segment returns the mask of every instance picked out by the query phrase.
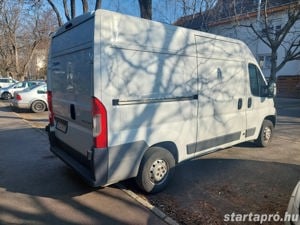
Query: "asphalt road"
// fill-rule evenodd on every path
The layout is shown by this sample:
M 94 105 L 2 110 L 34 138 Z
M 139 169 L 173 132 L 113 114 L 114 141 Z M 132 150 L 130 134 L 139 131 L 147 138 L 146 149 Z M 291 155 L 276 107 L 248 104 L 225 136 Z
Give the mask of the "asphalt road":
M 300 99 L 277 99 L 278 120 L 272 144 L 266 148 L 258 148 L 252 143 L 246 143 L 181 164 L 176 168 L 176 175 L 166 190 L 155 195 L 142 195 L 132 181 L 123 182 L 127 187 L 140 196 L 155 205 L 181 224 L 226 224 L 223 217 L 227 214 L 234 213 L 284 214 L 293 188 L 300 179 Z M 33 160 L 24 158 L 24 154 L 3 154 L 11 157 L 8 162 L 0 162 L 0 177 L 4 167 L 10 167 L 11 173 L 9 174 L 17 177 L 7 177 L 0 180 L 0 222 L 7 222 L 34 221 L 38 224 L 48 224 L 44 220 L 57 222 L 54 224 L 83 224 L 102 221 L 108 221 L 114 223 L 131 223 L 130 219 L 119 218 L 115 221 L 112 220 L 115 210 L 119 207 L 117 202 L 107 205 L 107 210 L 97 209 L 97 203 L 107 199 L 113 200 L 118 198 L 119 190 L 113 186 L 99 190 L 88 189 L 85 184 L 78 180 L 76 175 L 45 149 L 33 149 L 29 150 L 36 153 Z M 38 115 L 26 112 L 21 112 L 17 114 L 22 117 L 27 124 L 42 129 L 47 123 L 47 112 Z M 146 210 L 140 220 L 132 224 L 153 224 Z M 132 206 L 129 211 L 139 208 L 131 202 Z M 25 175 L 16 175 L 17 171 L 24 171 Z M 14 133 L 22 128 L 12 128 Z M 17 165 L 17 170 L 13 173 L 14 169 L 13 165 Z M 43 145 L 48 146 L 46 138 Z M 133 200 L 126 198 L 125 203 Z M 269 222 L 265 224 L 282 224 Z M 254 224 L 252 222 L 239 224 Z M 25 160 L 27 166 L 23 165 Z M 25 142 L 18 145 L 25 145 Z
M 0 218 L 0 224 L 7 225 L 11 224 L 46 225 L 53 225 L 106 224 L 166 224 L 160 219 L 153 212 L 136 201 L 120 189 L 113 186 L 96 189 L 90 188 L 71 170 L 62 162 L 49 151 L 49 146 L 48 139 L 44 132 L 40 129 L 32 129 L 32 126 L 40 128 L 47 124 L 47 113 L 37 114 L 26 112 L 16 113 L 12 112 L 8 106 L 7 102 L 0 101 Z M 20 116 L 27 119 L 21 119 Z

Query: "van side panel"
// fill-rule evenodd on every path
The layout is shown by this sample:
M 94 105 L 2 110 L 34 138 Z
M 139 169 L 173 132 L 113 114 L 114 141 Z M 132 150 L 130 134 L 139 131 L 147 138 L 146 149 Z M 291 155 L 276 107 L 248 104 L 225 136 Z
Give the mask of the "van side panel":
M 121 146 L 125 144 L 144 142 L 151 146 L 160 142 L 169 141 L 177 144 L 179 158 L 185 158 L 186 143 L 191 143 L 196 141 L 198 93 L 197 88 L 197 72 L 194 37 L 183 29 L 154 22 L 117 14 L 109 15 L 104 11 L 96 12 L 96 19 L 98 13 L 105 23 L 101 23 L 101 50 L 100 63 L 102 91 L 101 98 L 107 108 L 109 116 L 109 146 Z M 109 148 L 109 176 L 113 180 L 119 180 L 119 171 L 137 171 L 141 157 L 147 148 L 143 147 L 139 149 L 135 148 L 132 152 L 123 148 Z M 113 165 L 116 160 L 119 164 L 118 169 Z

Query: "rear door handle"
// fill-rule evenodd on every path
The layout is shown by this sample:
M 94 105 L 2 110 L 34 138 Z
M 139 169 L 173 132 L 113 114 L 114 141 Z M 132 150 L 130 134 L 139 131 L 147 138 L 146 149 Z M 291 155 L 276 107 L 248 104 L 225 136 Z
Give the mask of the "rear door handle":
M 240 110 L 242 108 L 243 102 L 242 98 L 239 98 L 238 101 L 238 110 Z
M 72 104 L 70 106 L 70 115 L 73 120 L 77 119 L 76 118 L 75 106 L 76 105 Z

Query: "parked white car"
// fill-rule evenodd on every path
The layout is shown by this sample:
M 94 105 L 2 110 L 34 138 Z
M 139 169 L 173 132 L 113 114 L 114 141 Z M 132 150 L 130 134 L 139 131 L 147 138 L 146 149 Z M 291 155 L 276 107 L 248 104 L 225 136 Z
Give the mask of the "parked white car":
M 46 84 L 41 84 L 43 85 L 33 86 L 28 88 L 20 92 L 15 92 L 14 97 L 12 101 L 12 106 L 16 108 L 23 109 L 29 109 L 34 112 L 38 113 L 39 112 L 43 112 L 48 109 L 47 96 L 47 88 Z
M 29 87 L 36 86 L 36 85 L 45 84 L 45 82 L 43 81 L 22 81 L 9 86 L 5 88 L 1 88 L 0 91 L 0 96 L 2 99 L 6 99 L 6 100 L 10 99 L 14 96 L 14 92 L 21 91 Z
M 287 211 L 287 217 L 289 218 L 285 218 L 285 225 L 300 225 L 300 216 L 299 218 L 300 210 L 300 181 L 299 181 L 293 191 L 290 199 Z
M 0 77 L 0 88 L 4 88 L 9 86 L 18 82 L 18 81 L 13 79 L 13 78 L 8 77 L 6 78 Z

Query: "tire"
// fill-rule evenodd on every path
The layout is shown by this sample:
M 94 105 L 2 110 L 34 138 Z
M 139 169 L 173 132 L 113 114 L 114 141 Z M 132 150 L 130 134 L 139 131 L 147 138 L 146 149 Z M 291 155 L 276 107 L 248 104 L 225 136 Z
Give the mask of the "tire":
M 174 174 L 175 168 L 175 160 L 173 155 L 167 150 L 163 148 L 157 147 L 152 147 L 146 151 L 143 157 L 140 165 L 138 174 L 136 178 L 136 182 L 141 189 L 147 193 L 156 193 L 164 189 L 167 185 Z
M 4 92 L 1 97 L 6 100 L 8 100 L 12 98 L 12 95 L 8 92 Z
M 269 145 L 271 142 L 273 135 L 273 131 L 274 127 L 273 123 L 269 120 L 264 120 L 261 128 L 260 133 L 258 137 L 255 141 L 256 144 L 261 147 L 265 147 Z
M 38 101 L 33 102 L 31 106 L 31 110 L 36 113 L 43 112 L 45 111 L 47 107 L 45 103 L 42 101 L 36 100 Z

